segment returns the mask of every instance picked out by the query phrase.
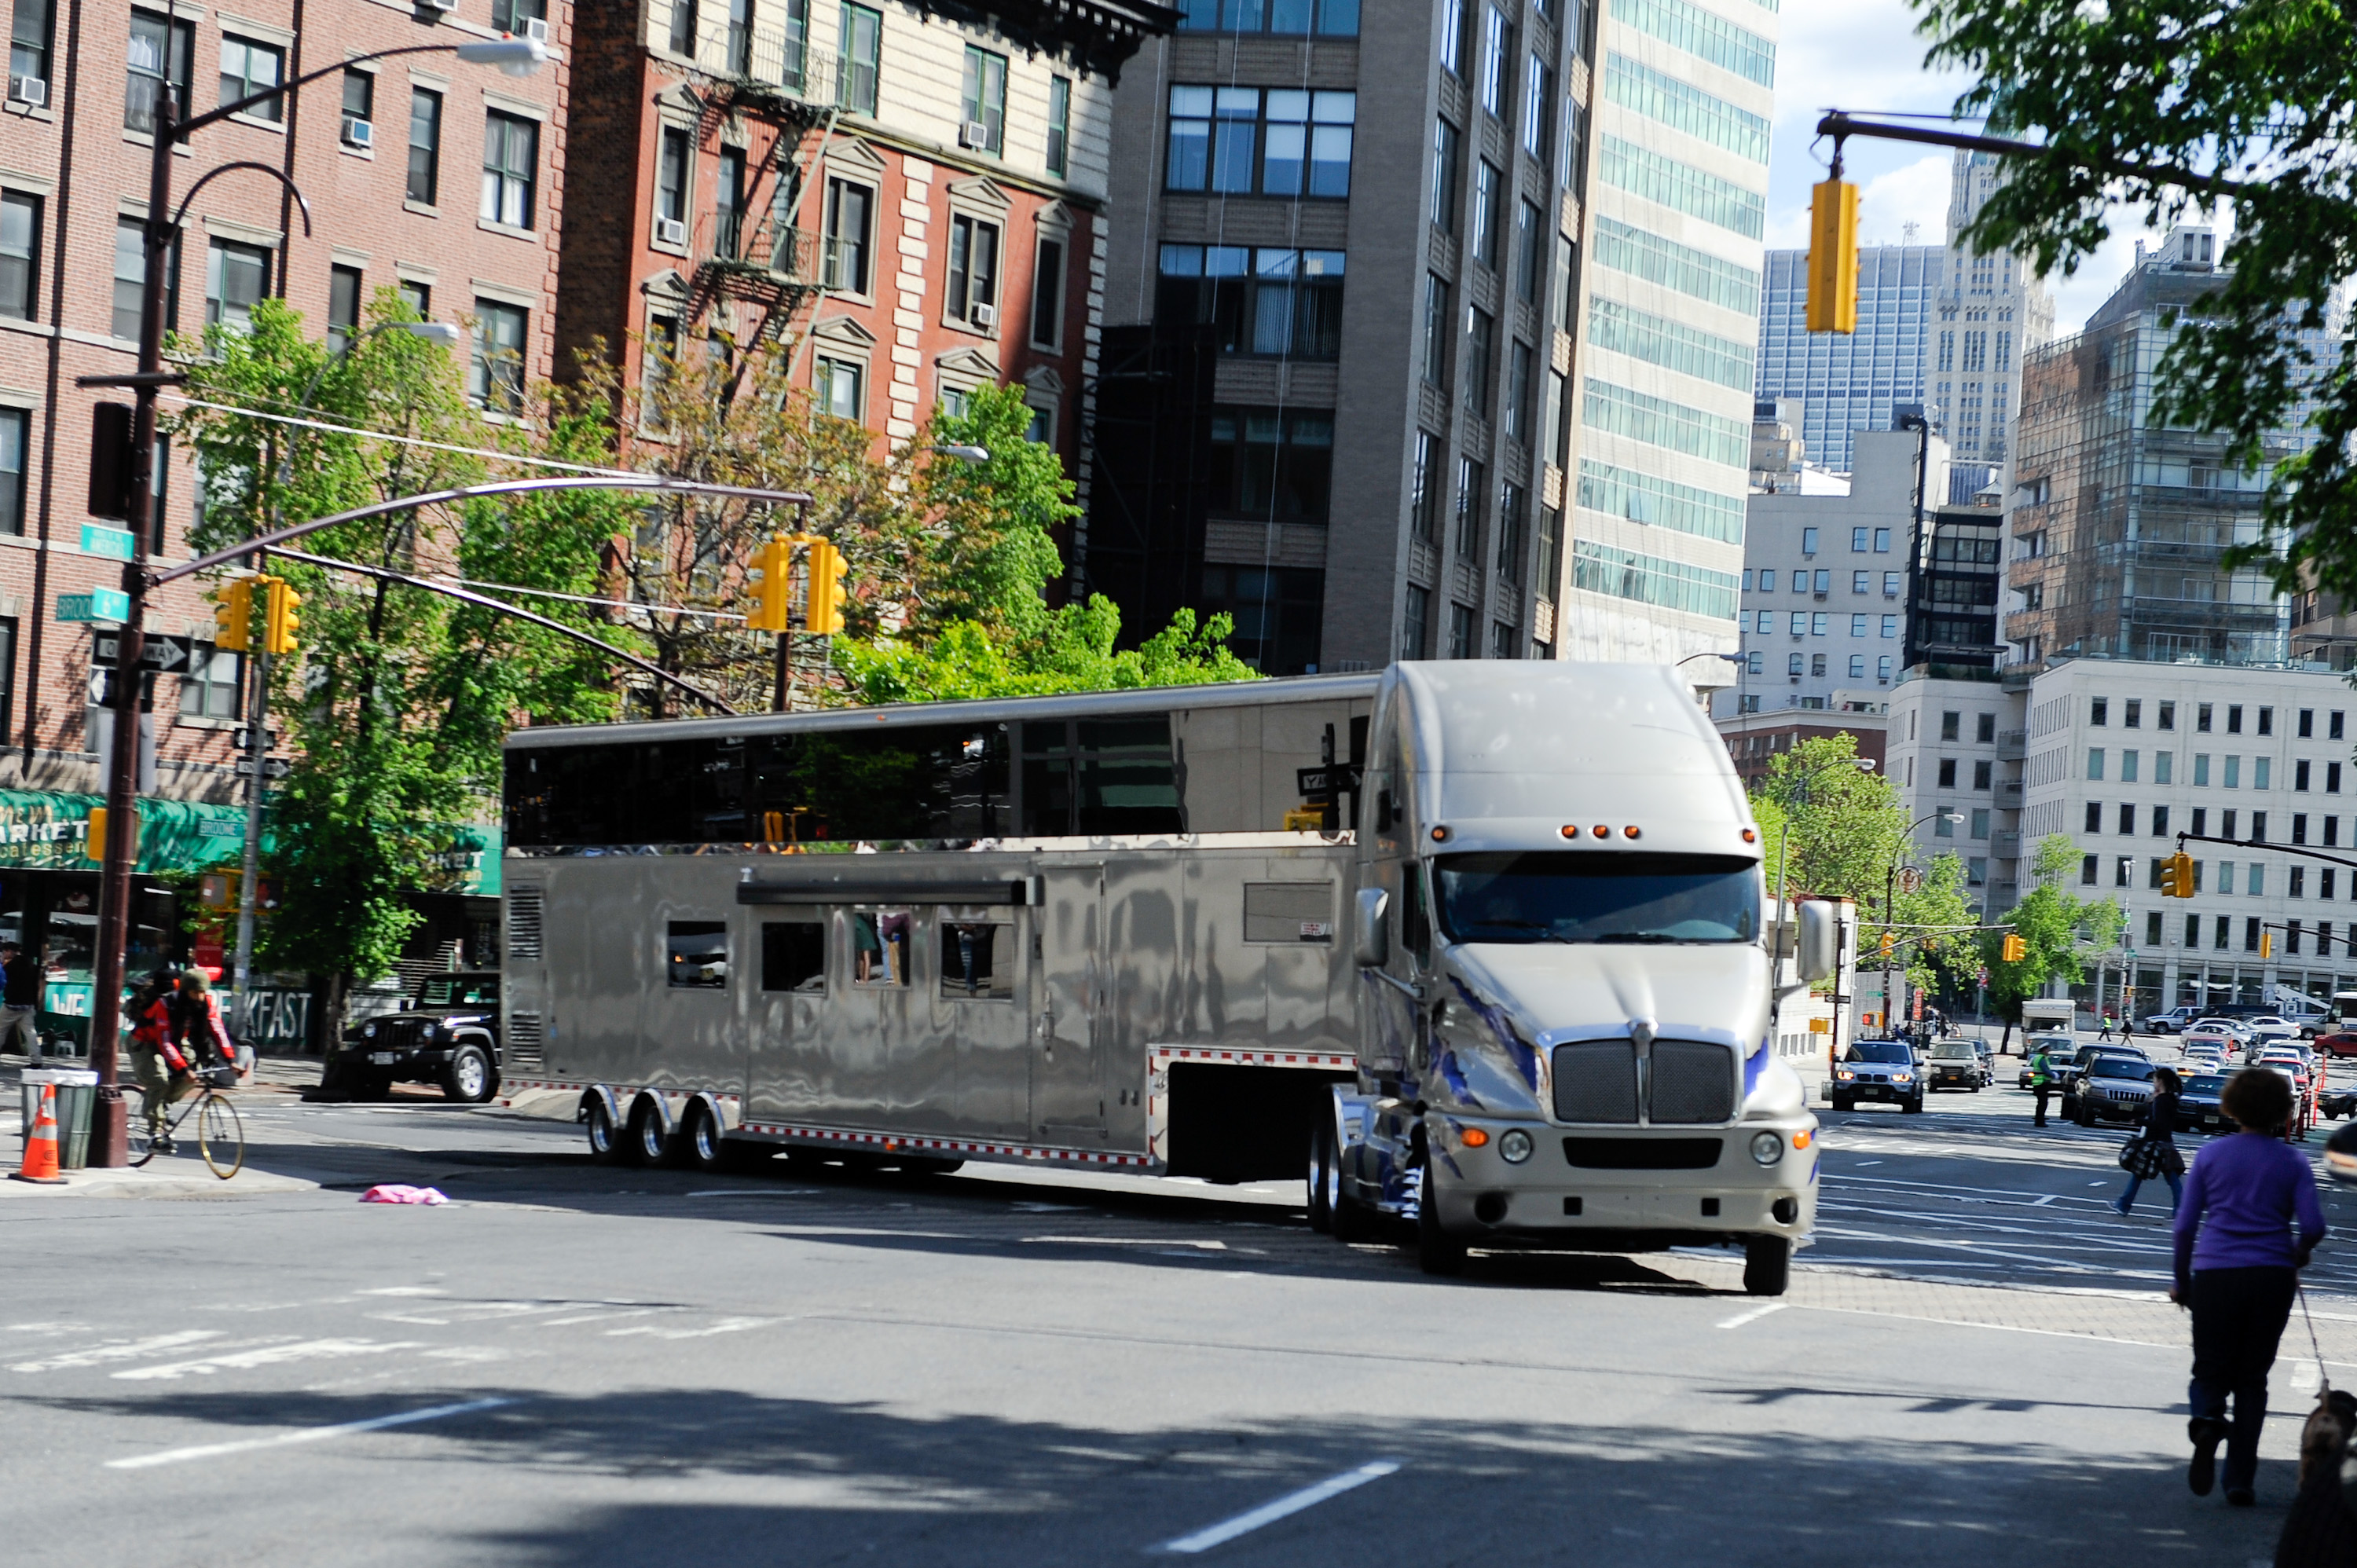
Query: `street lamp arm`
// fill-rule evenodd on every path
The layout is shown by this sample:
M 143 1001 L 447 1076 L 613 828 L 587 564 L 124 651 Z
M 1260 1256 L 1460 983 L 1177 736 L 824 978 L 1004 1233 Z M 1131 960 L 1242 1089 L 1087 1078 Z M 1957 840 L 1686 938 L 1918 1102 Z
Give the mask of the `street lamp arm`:
M 559 490 L 597 489 L 708 495 L 775 504 L 809 505 L 813 498 L 804 492 L 778 491 L 649 475 L 632 476 L 612 475 L 550 478 L 499 481 L 395 499 L 305 521 L 247 540 L 144 579 L 149 589 L 236 561 L 328 527 L 388 513 L 490 497 Z
M 221 175 L 239 170 L 255 170 L 277 178 L 292 196 L 302 216 L 305 237 L 310 237 L 312 231 L 311 214 L 307 199 L 292 178 L 282 169 L 258 161 L 242 160 L 222 165 L 210 170 L 192 185 L 170 220 L 169 231 L 177 232 L 194 198 L 210 182 Z
M 184 140 L 199 130 L 248 111 L 260 104 L 288 94 L 311 82 L 345 70 L 350 66 L 393 57 L 428 53 L 455 53 L 466 46 L 456 44 L 403 46 L 342 59 L 285 82 L 259 91 L 203 113 L 173 123 L 169 131 L 173 140 Z
M 441 582 L 382 568 L 317 556 L 300 551 L 281 548 L 277 553 L 285 558 L 328 570 L 354 574 L 408 585 L 500 612 L 566 636 L 604 652 L 675 687 L 692 698 L 724 715 L 737 716 L 735 709 L 653 663 L 562 623 L 512 604 Z

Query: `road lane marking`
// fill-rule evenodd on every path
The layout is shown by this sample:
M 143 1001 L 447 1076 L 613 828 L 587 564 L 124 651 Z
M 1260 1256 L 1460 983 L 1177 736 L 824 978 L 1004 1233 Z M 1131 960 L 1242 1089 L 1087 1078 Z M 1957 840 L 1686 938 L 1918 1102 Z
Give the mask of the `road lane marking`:
M 317 1441 L 476 1412 L 519 1402 L 509 1398 L 492 1398 L 285 1433 L 267 1437 L 192 1446 L 107 1461 L 105 1468 L 136 1469 Z
M 222 1337 L 222 1331 L 188 1330 L 128 1341 L 117 1341 L 43 1359 L 12 1364 L 9 1369 L 21 1373 L 35 1373 L 91 1366 L 115 1360 L 138 1359 L 168 1350 Z
M 678 1340 L 714 1336 L 764 1326 L 788 1319 L 761 1317 L 733 1317 L 722 1319 L 705 1327 L 671 1329 L 650 1326 L 641 1326 L 604 1331 L 608 1337 L 646 1336 L 669 1340 Z
M 2035 1200 L 2028 1207 L 2043 1207 L 2052 1204 L 2061 1195 L 2050 1193 Z
M 689 1192 L 685 1196 L 689 1197 L 800 1197 L 819 1195 L 818 1189 L 707 1189 Z
M 127 1369 L 112 1374 L 115 1379 L 126 1380 L 175 1380 L 191 1375 L 209 1376 L 224 1369 L 248 1369 L 297 1360 L 336 1359 L 423 1348 L 424 1341 L 375 1342 L 371 1340 L 329 1338 L 276 1345 L 155 1366 Z
M 1200 1530 L 1161 1544 L 1156 1551 L 1186 1554 L 1197 1554 L 1400 1470 L 1401 1461 L 1383 1459 L 1371 1462 Z
M 1718 1323 L 1716 1326 L 1721 1329 L 1734 1329 L 1785 1308 L 1790 1304 L 1779 1301 L 1766 1304 L 1756 1307 Z

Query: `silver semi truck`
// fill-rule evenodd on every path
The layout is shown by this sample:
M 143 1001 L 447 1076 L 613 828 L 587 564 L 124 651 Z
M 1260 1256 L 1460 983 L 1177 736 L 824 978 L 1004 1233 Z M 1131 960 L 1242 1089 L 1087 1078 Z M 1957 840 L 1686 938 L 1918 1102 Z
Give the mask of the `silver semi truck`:
M 1453 1270 L 1469 1246 L 1631 1250 L 1723 1242 L 1745 1248 L 1749 1288 L 1775 1292 L 1814 1213 L 1815 1129 L 1796 1078 L 1770 1056 L 1773 969 L 1762 931 L 1759 839 L 1722 745 L 1674 671 L 1647 665 L 1403 663 L 1383 673 L 1060 697 L 517 732 L 507 744 L 502 1093 L 570 1098 L 601 1157 L 713 1165 L 754 1149 L 921 1169 L 986 1159 L 1234 1181 L 1308 1175 L 1312 1219 L 1352 1239 L 1386 1218 L 1413 1227 L 1426 1267 Z M 1831 927 L 1805 905 L 1796 946 L 1803 976 L 1829 963 Z

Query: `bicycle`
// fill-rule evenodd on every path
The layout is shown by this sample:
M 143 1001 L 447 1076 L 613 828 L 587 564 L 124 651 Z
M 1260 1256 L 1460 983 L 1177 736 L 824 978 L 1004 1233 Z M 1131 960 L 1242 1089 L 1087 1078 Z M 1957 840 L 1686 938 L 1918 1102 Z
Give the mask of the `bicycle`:
M 221 1090 L 235 1083 L 236 1066 L 225 1064 L 196 1069 L 188 1076 L 198 1090 L 170 1116 L 160 1139 L 152 1137 L 145 1113 L 145 1090 L 135 1084 L 122 1086 L 128 1117 L 128 1164 L 135 1167 L 145 1166 L 157 1154 L 177 1152 L 176 1133 L 191 1116 L 195 1116 L 198 1154 L 216 1176 L 226 1181 L 242 1171 L 245 1153 L 242 1120 L 233 1103 Z

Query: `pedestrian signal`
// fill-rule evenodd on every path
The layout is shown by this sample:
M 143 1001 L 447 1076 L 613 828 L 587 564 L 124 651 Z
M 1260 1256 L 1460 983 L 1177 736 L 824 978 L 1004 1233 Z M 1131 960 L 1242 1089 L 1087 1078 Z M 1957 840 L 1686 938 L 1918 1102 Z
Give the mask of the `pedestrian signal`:
M 242 575 L 226 585 L 222 591 L 223 596 L 216 609 L 217 628 L 214 640 L 217 650 L 243 652 L 251 649 L 253 585 L 260 578 Z
M 2001 942 L 2001 959 L 2007 962 L 2020 962 L 2026 958 L 2027 948 L 2025 940 L 2018 934 L 2007 934 Z
M 759 546 L 746 575 L 754 590 L 754 607 L 747 618 L 748 628 L 783 634 L 791 629 L 791 545 L 783 536 L 773 536 Z
M 2194 864 L 2190 855 L 2180 852 L 2164 860 L 2162 866 L 2160 890 L 2165 897 L 2192 898 L 2196 891 Z
M 1858 286 L 1858 187 L 1835 177 L 1815 185 L 1813 191 L 1811 242 L 1807 259 L 1806 329 L 1810 332 L 1854 333 L 1857 326 Z
M 291 653 L 297 648 L 300 621 L 296 612 L 302 599 L 285 580 L 274 577 L 263 577 L 255 580 L 266 585 L 264 614 L 264 651 L 274 656 Z
M 832 542 L 815 538 L 809 546 L 809 587 L 805 629 L 815 634 L 839 633 L 844 628 L 843 607 L 848 596 L 844 581 L 848 564 Z

